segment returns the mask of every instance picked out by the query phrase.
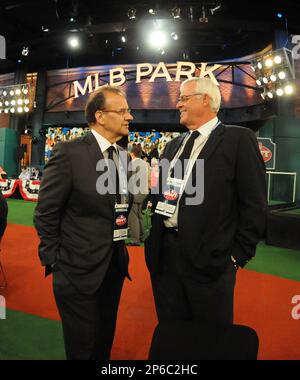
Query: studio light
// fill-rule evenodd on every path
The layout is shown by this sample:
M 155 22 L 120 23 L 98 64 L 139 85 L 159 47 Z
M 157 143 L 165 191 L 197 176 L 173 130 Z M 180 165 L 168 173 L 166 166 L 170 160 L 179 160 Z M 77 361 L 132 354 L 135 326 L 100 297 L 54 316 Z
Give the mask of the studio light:
M 262 63 L 260 62 L 258 62 L 257 67 L 260 69 L 262 69 Z
M 27 46 L 28 47 L 23 47 L 22 51 L 22 55 L 25 56 L 27 56 L 29 53 L 29 47 Z
M 128 10 L 127 15 L 130 20 L 131 18 L 131 20 L 136 18 L 136 9 L 132 8 Z
M 269 91 L 267 94 L 267 95 L 271 100 L 273 97 L 273 93 Z
M 172 17 L 175 19 L 180 19 L 181 15 L 181 9 L 178 7 L 173 7 L 171 11 Z
M 172 31 L 171 36 L 174 40 L 178 40 L 178 36 L 177 33 L 173 32 Z
M 266 67 L 272 67 L 273 65 L 273 60 L 269 58 L 267 59 L 266 59 L 265 63 Z
M 256 80 L 257 85 L 259 86 L 263 85 L 262 84 L 261 80 L 257 79 L 259 80 Z
M 11 113 L 15 113 L 15 108 L 13 106 L 10 110 Z
M 270 80 L 273 82 L 275 82 L 277 79 L 276 75 L 274 74 L 273 73 L 270 77 Z
M 263 81 L 266 85 L 268 82 L 268 81 L 267 77 L 263 77 Z
M 292 86 L 291 85 L 287 85 L 284 89 L 285 94 L 289 95 L 293 93 L 294 91 Z
M 286 73 L 283 71 L 279 72 L 278 75 L 279 79 L 280 79 L 282 80 L 286 78 Z
M 152 47 L 160 49 L 165 47 L 167 43 L 167 36 L 165 32 L 161 31 L 154 31 L 150 33 L 148 42 Z
M 16 105 L 16 101 L 14 100 L 12 100 L 11 103 L 12 106 L 15 106 Z
M 278 88 L 276 91 L 277 96 L 279 96 L 279 97 L 283 95 L 284 93 L 283 89 L 282 88 Z
M 17 110 L 18 113 L 22 113 L 23 112 L 23 108 L 22 107 L 18 107 Z M 26 135 L 26 130 L 25 133 Z M 27 131 L 27 133 L 28 133 L 28 132 Z
M 9 94 L 11 95 L 9 96 L 13 96 L 14 94 L 14 90 L 10 90 Z
M 79 41 L 78 37 L 76 37 L 72 36 L 74 37 L 70 37 L 69 36 L 68 41 L 69 46 L 73 48 L 74 49 L 78 48 L 79 46 Z
M 277 55 L 274 57 L 274 61 L 276 64 L 280 64 L 282 61 L 282 60 L 281 56 Z
M 20 95 L 21 94 L 21 90 L 19 88 L 17 89 L 16 89 L 15 93 L 16 95 Z

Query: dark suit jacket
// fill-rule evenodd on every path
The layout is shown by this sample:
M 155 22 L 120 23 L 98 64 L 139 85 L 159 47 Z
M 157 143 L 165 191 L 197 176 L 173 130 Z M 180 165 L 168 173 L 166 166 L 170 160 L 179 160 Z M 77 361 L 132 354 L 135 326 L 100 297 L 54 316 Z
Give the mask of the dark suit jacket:
M 266 195 L 265 166 L 259 150 L 255 135 L 250 129 L 220 124 L 211 134 L 198 158 L 204 160 L 204 201 L 198 205 L 185 205 L 186 193 L 182 195 L 179 203 L 178 226 L 179 245 L 182 253 L 180 267 L 183 273 L 207 279 L 218 277 L 225 269 L 232 255 L 242 267 L 255 255 L 256 245 L 265 232 L 266 212 L 267 208 Z M 163 216 L 153 213 L 151 234 L 145 243 L 147 265 L 151 273 L 155 273 L 160 270 L 160 259 L 163 236 Z M 163 156 L 171 161 L 185 137 L 180 136 L 167 144 Z M 153 204 L 154 210 L 159 197 L 154 195 Z M 195 178 L 195 164 L 191 175 Z
M 125 271 L 124 275 L 128 275 L 127 269 L 128 263 L 128 254 L 124 243 L 113 244 L 113 232 L 115 196 L 107 194 L 101 196 L 96 190 L 96 183 L 101 173 L 96 171 L 96 163 L 104 157 L 93 134 L 90 133 L 85 136 L 71 141 L 57 144 L 53 151 L 53 155 L 46 166 L 39 193 L 39 200 L 35 211 L 34 222 L 40 238 L 39 253 L 41 262 L 48 269 L 51 264 L 57 263 L 57 268 L 63 272 L 77 288 L 86 293 L 92 293 L 100 286 L 105 276 L 113 251 L 118 251 L 120 266 Z
M 5 231 L 7 224 L 7 218 L 8 210 L 7 203 L 1 191 L 0 192 L 0 239 L 1 239 Z

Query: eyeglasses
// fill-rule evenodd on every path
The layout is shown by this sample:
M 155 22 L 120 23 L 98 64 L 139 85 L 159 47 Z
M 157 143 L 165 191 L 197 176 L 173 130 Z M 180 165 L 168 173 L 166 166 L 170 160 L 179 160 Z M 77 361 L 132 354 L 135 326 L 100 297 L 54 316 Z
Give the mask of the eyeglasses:
M 189 98 L 193 97 L 191 96 L 199 95 L 203 95 L 203 93 L 195 93 L 188 95 L 184 95 L 180 96 L 177 100 L 177 102 L 185 102 L 189 100 Z
M 127 113 L 131 114 L 129 113 L 131 113 L 131 109 L 127 108 L 129 109 L 114 110 L 110 110 L 102 109 L 99 111 L 106 112 L 111 112 L 116 113 L 124 117 L 126 114 Z

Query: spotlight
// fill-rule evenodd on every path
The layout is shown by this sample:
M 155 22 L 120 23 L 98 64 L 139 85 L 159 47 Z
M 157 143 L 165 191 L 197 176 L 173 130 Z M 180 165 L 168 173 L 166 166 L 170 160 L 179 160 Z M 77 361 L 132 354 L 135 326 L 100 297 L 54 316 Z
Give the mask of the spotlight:
M 21 90 L 19 88 L 17 89 L 16 89 L 15 93 L 16 95 L 20 95 L 21 94 Z
M 72 17 L 68 20 L 73 23 L 76 22 L 76 19 Z
M 6 108 L 4 111 L 5 114 L 8 114 L 9 110 Z
M 279 13 L 278 11 L 277 16 L 280 20 L 283 16 L 284 15 L 280 12 Z
M 23 108 L 22 107 L 18 107 L 17 110 L 18 113 L 22 113 L 23 112 Z M 25 134 L 29 133 L 25 131 Z
M 25 105 L 24 110 L 27 114 L 29 112 L 29 108 L 26 106 Z
M 7 96 L 7 91 L 5 89 L 3 92 L 3 96 Z
M 252 65 L 250 66 L 253 72 L 255 72 L 255 67 Z
M 267 59 L 266 59 L 265 63 L 266 67 L 272 67 L 273 65 L 273 60 L 269 58 Z
M 274 61 L 276 64 L 280 64 L 282 61 L 282 60 L 281 56 L 277 55 L 274 57 Z
M 260 94 L 263 100 L 265 100 L 265 95 L 266 94 L 262 93 Z
M 22 55 L 25 56 L 27 56 L 29 53 L 29 47 L 23 47 L 22 51 Z
M 154 16 L 156 13 L 157 12 L 153 9 L 149 9 L 148 13 L 149 11 L 149 15 L 150 14 Z
M 10 90 L 9 94 L 11 95 L 9 96 L 13 96 L 14 94 L 14 90 Z
M 15 113 L 15 108 L 13 106 L 10 110 L 11 113 Z
M 262 85 L 262 83 L 259 79 L 257 80 L 256 81 L 257 85 L 260 86 Z
M 1 101 L 0 103 L 0 107 L 2 107 L 3 103 Z
M 153 31 L 149 36 L 149 43 L 151 46 L 160 49 L 158 48 L 163 48 L 167 43 L 167 38 L 166 34 L 162 31 Z
M 293 87 L 291 85 L 287 85 L 284 89 L 285 94 L 289 95 L 293 93 Z
M 285 80 L 286 74 L 284 71 L 282 71 L 278 73 L 278 75 L 279 79 L 283 80 L 284 78 Z
M 74 49 L 79 47 L 79 41 L 78 37 L 69 37 L 68 42 L 69 46 L 73 48 L 74 48 Z
M 128 10 L 127 15 L 130 20 L 131 18 L 131 20 L 136 18 L 136 9 L 132 8 Z
M 24 102 L 24 104 L 28 105 L 30 101 L 29 99 L 25 99 Z
M 263 81 L 266 85 L 268 83 L 268 79 L 265 77 L 263 77 Z
M 22 105 L 23 104 L 23 100 L 22 99 L 18 99 L 17 102 L 18 105 Z
M 9 106 L 9 102 L 7 101 L 5 101 L 5 106 Z
M 259 61 L 257 65 L 260 70 L 262 69 L 262 63 L 260 62 Z
M 125 35 L 123 35 L 121 36 L 121 40 L 124 44 L 126 42 L 126 38 Z
M 269 91 L 267 94 L 267 95 L 271 100 L 273 97 L 273 93 Z
M 42 31 L 45 32 L 49 32 L 49 28 L 46 26 L 42 26 Z
M 165 55 L 165 50 L 161 50 L 161 55 Z
M 25 95 L 28 94 L 28 89 L 27 88 L 23 88 L 22 90 Z
M 173 18 L 176 19 L 180 19 L 181 9 L 178 7 L 174 7 L 173 9 L 172 7 L 171 13 Z
M 273 74 L 270 76 L 270 80 L 273 82 L 275 82 L 277 79 L 276 75 Z
M 178 40 L 178 36 L 174 31 L 173 33 L 172 31 L 171 36 L 174 40 Z
M 279 96 L 279 97 L 283 95 L 284 93 L 283 89 L 281 88 L 277 89 L 276 92 L 277 96 Z
M 11 103 L 12 106 L 15 106 L 16 105 L 16 101 L 14 100 L 12 100 Z

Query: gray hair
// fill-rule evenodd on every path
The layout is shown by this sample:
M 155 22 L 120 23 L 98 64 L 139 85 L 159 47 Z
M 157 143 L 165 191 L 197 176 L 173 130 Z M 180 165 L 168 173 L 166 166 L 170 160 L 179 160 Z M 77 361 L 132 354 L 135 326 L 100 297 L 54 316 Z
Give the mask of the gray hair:
M 211 79 L 207 78 L 205 78 L 193 77 L 182 82 L 180 87 L 180 91 L 182 90 L 183 86 L 187 83 L 192 82 L 196 82 L 196 91 L 197 93 L 206 94 L 210 97 L 210 107 L 212 111 L 216 113 L 219 111 L 221 103 L 221 94 L 219 88 Z

